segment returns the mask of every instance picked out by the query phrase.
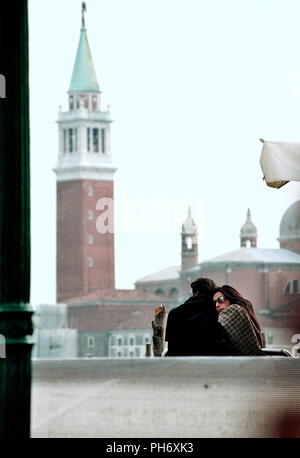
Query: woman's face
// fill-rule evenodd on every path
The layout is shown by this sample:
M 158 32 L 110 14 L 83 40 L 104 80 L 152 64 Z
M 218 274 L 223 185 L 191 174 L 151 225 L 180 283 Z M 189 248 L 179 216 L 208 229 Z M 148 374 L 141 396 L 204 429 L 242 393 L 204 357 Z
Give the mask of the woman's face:
M 221 292 L 216 292 L 213 297 L 213 301 L 215 305 L 218 312 L 219 313 L 220 313 L 225 310 L 231 305 L 229 301 Z

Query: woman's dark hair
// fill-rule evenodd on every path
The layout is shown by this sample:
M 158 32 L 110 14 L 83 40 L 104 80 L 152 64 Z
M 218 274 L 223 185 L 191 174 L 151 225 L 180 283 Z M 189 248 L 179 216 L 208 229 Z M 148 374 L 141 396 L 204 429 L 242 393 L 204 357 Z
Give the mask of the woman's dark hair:
M 218 292 L 222 293 L 227 300 L 232 304 L 236 304 L 243 307 L 247 313 L 253 325 L 256 335 L 262 348 L 265 344 L 264 337 L 261 328 L 255 315 L 255 311 L 251 302 L 243 297 L 236 289 L 229 285 L 222 285 L 224 286 L 215 288 L 212 292 L 212 296 Z

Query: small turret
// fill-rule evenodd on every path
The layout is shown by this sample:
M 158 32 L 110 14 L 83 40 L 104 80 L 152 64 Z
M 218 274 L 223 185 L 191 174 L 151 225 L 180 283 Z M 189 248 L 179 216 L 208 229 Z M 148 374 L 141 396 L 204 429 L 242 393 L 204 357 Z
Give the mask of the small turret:
M 181 240 L 182 238 L 181 263 L 181 269 L 184 270 L 198 264 L 198 238 L 197 227 L 191 215 L 191 208 L 189 205 L 188 211 L 188 215 L 186 219 L 182 225 Z
M 250 246 L 252 247 L 256 247 L 257 245 L 257 230 L 256 226 L 252 223 L 250 209 L 248 209 L 247 212 L 247 216 L 246 221 L 242 227 L 241 228 L 240 235 L 241 247 L 247 247 L 247 242 L 250 242 Z

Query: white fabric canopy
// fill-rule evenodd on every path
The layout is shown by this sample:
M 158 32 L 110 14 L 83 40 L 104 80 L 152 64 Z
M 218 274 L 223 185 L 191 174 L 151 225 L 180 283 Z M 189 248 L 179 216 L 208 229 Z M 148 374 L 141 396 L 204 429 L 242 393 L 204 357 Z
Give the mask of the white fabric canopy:
M 260 162 L 266 184 L 271 187 L 279 188 L 290 181 L 300 181 L 300 143 L 280 142 L 267 141 L 261 139 L 263 142 L 263 147 L 260 159 Z

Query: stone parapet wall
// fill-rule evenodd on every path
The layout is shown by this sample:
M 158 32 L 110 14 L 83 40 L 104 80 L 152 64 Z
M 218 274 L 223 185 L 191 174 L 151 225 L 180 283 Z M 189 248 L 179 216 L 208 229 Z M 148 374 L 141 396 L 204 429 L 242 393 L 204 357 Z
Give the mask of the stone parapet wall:
M 33 362 L 32 401 L 32 414 L 31 437 L 117 437 L 121 438 L 182 437 L 286 437 L 300 437 L 300 389 L 299 384 L 300 360 L 295 358 L 269 356 L 271 357 L 217 357 L 119 359 L 101 358 L 54 360 L 39 360 Z

